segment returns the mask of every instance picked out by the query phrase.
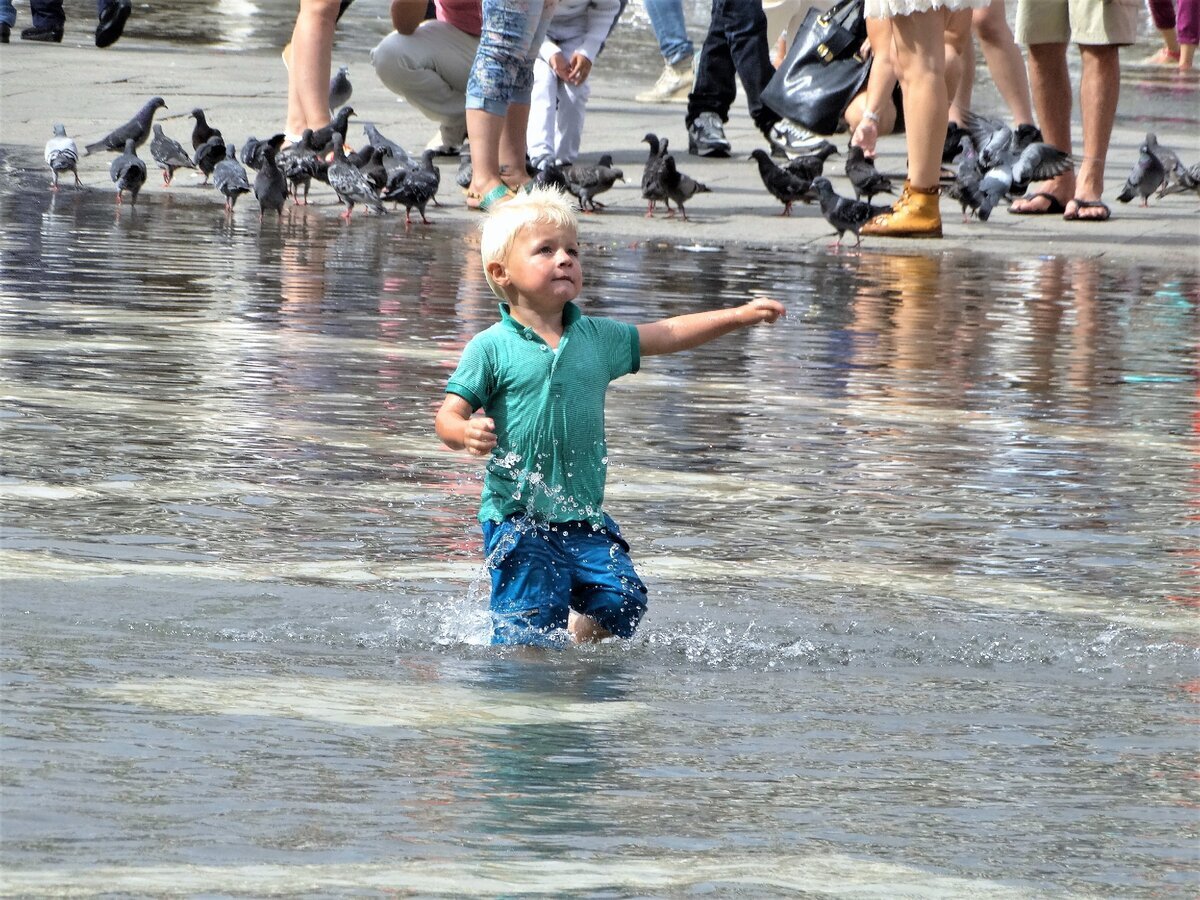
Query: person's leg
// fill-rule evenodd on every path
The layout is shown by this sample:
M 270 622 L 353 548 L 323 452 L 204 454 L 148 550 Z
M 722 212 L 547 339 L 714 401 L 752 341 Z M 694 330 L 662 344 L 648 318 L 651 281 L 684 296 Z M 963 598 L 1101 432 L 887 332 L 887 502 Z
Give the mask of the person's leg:
M 444 143 L 453 146 L 460 145 L 466 132 L 465 101 L 466 85 L 478 44 L 478 39 L 440 21 L 431 20 L 422 23 L 413 35 L 389 34 L 371 52 L 371 61 L 380 80 L 388 89 L 405 98 L 414 108 L 439 125 Z
M 668 65 L 675 65 L 686 60 L 690 61 L 694 54 L 694 47 L 687 34 L 682 0 L 645 0 L 644 7 L 649 18 L 663 58 Z
M 1189 71 L 1193 69 L 1195 52 L 1200 41 L 1200 0 L 1179 0 L 1179 4 L 1177 20 L 1177 30 L 1179 49 L 1179 69 L 1183 71 Z
M 547 158 L 552 158 L 555 152 L 557 108 L 559 104 L 560 88 L 561 83 L 549 65 L 539 58 L 534 64 L 534 79 L 526 135 L 529 157 L 536 164 Z
M 65 23 L 65 14 L 62 0 L 30 0 L 31 23 L 34 28 L 43 29 L 62 29 Z
M 1177 18 L 1174 0 L 1147 0 L 1154 26 L 1159 33 L 1163 44 L 1154 54 L 1144 60 L 1145 63 L 1155 65 L 1175 65 L 1180 59 L 1180 49 L 1177 37 Z
M 967 58 L 973 68 L 974 62 L 972 25 L 972 11 L 967 9 L 952 11 L 943 11 L 944 25 L 943 37 L 945 61 L 944 68 L 944 76 L 948 98 L 955 98 L 963 78 Z
M 736 71 L 726 35 L 726 24 L 725 9 L 727 0 L 713 0 L 709 30 L 702 46 L 696 70 L 695 80 L 689 97 L 685 124 L 690 126 L 699 114 L 706 112 L 716 113 L 723 123 L 728 119 L 729 110 L 736 95 Z
M 949 104 L 945 73 L 944 16 L 939 9 L 893 18 L 893 25 L 897 70 L 902 86 L 908 157 L 908 181 L 918 188 L 933 188 L 939 184 L 942 149 L 946 132 Z
M 1067 43 L 1037 43 L 1029 46 L 1029 73 L 1034 105 L 1045 143 L 1069 153 L 1072 149 L 1071 126 L 1072 92 L 1067 61 Z M 1057 177 L 1031 187 L 1028 196 L 1015 201 L 1010 208 L 1014 213 L 1037 213 L 1047 211 L 1052 205 L 1050 200 L 1037 194 L 1049 194 L 1065 205 L 1075 194 L 1075 174 L 1071 170 Z
M 770 49 L 767 38 L 767 19 L 760 0 L 726 0 L 724 13 L 725 21 L 725 33 L 734 67 L 744 89 L 750 114 L 757 127 L 765 134 L 780 118 L 779 114 L 761 102 L 761 93 L 776 71 L 770 60 Z
M 1014 125 L 1033 124 L 1033 115 L 1030 96 L 1030 91 L 1025 62 L 1007 21 L 1004 0 L 994 0 L 988 7 L 975 11 L 973 18 L 973 24 L 992 79 L 1009 110 Z
M 291 63 L 288 71 L 289 81 L 287 133 L 298 135 L 306 128 L 318 129 L 330 123 L 328 104 L 333 40 L 340 0 L 301 0 L 291 40 Z
M 972 39 L 966 45 L 960 57 L 961 71 L 958 81 L 958 87 L 953 95 L 948 117 L 951 125 L 961 125 L 965 112 L 970 111 L 972 102 L 975 77 L 975 43 Z M 981 10 L 975 10 L 976 15 Z
M 586 113 L 586 108 L 591 88 L 590 79 L 577 86 L 560 82 L 558 96 L 558 111 L 555 155 L 557 159 L 574 163 L 579 154 Z
M 0 24 L 5 25 L 10 29 L 16 24 L 16 11 L 11 0 L 0 0 Z
M 1076 179 L 1074 197 L 1089 201 L 1098 201 L 1102 196 L 1106 159 L 1116 112 L 1120 85 L 1119 60 L 1119 47 L 1111 45 L 1081 45 L 1082 70 L 1080 89 L 1080 103 L 1083 137 L 1083 157 Z M 1068 204 L 1065 216 L 1083 219 L 1107 217 L 1106 211 L 1100 208 L 1073 208 L 1075 204 Z

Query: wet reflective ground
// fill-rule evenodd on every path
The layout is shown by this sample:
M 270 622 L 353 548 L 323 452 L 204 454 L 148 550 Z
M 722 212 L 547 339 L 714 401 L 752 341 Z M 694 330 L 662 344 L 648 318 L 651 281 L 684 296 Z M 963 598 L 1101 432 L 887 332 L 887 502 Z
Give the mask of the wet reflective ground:
M 1185 897 L 1197 891 L 1197 478 L 1196 273 L 1084 260 L 685 250 L 665 245 L 586 245 L 586 311 L 639 321 L 740 301 L 753 289 L 782 297 L 790 318 L 677 356 L 655 358 L 610 391 L 611 506 L 652 593 L 650 615 L 632 643 L 543 655 L 506 654 L 484 647 L 475 461 L 439 447 L 431 420 L 464 341 L 495 318 L 472 237 L 447 226 L 406 230 L 396 216 L 343 222 L 315 208 L 260 227 L 249 209 L 229 220 L 189 192 L 146 194 L 137 211 L 115 211 L 109 191 L 37 191 L 6 196 L 0 310 L 3 453 L 3 844 L 5 892 L 506 895 L 537 891 L 595 897 L 743 895 Z

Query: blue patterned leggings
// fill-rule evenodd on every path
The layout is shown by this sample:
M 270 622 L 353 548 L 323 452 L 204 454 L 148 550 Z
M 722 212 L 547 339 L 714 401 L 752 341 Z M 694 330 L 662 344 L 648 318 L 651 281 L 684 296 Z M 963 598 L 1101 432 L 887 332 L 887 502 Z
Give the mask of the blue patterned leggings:
M 482 29 L 478 48 L 466 89 L 466 109 L 480 109 L 496 116 L 505 116 L 510 103 L 529 104 L 533 79 L 533 66 L 558 0 L 482 0 Z

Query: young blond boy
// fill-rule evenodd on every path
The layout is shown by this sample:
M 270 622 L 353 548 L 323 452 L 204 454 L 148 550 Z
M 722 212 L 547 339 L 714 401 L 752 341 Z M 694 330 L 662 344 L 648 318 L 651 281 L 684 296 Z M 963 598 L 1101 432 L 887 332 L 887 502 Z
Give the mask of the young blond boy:
M 616 523 L 601 510 L 608 457 L 604 429 L 604 403 L 608 382 L 638 370 L 641 357 L 692 349 L 740 327 L 777 320 L 785 311 L 775 299 L 759 298 L 739 307 L 680 316 L 638 326 L 583 315 L 573 301 L 583 287 L 576 219 L 568 197 L 555 189 L 539 187 L 504 204 L 490 214 L 482 229 L 481 250 L 486 280 L 500 300 L 501 321 L 477 335 L 467 344 L 435 420 L 436 433 L 447 446 L 488 458 L 479 517 L 491 579 L 492 642 L 498 644 L 555 644 L 565 628 L 576 643 L 632 635 L 646 609 L 646 588 L 636 574 Z

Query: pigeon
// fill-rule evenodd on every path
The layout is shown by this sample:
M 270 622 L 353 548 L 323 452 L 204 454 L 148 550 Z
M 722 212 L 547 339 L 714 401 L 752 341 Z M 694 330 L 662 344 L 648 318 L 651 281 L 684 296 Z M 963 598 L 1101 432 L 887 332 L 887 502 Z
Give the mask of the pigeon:
M 136 205 L 137 196 L 147 177 L 147 170 L 145 164 L 136 154 L 136 138 L 130 137 L 126 141 L 123 153 L 110 163 L 110 177 L 117 186 L 116 202 L 121 205 L 123 192 L 129 191 L 131 205 Z
M 1160 158 L 1152 153 L 1146 143 L 1142 143 L 1139 156 L 1121 192 L 1116 199 L 1123 203 L 1128 203 L 1136 196 L 1142 197 L 1142 207 L 1148 207 L 1148 197 L 1163 185 L 1166 175 L 1166 171 Z
M 154 115 L 159 108 L 167 108 L 162 97 L 153 97 L 145 103 L 132 119 L 112 131 L 101 139 L 85 146 L 85 155 L 101 149 L 119 153 L 125 148 L 127 140 L 132 139 L 136 147 L 140 147 L 149 137 Z
M 320 155 L 324 155 L 332 150 L 332 139 L 335 134 L 343 137 L 343 148 L 349 118 L 356 113 L 351 106 L 342 106 L 334 116 L 330 124 L 318 129 L 314 129 L 311 141 L 314 151 Z
M 456 184 L 465 191 L 470 187 L 473 174 L 472 162 L 469 144 L 463 146 L 455 179 Z
M 844 171 L 854 188 L 856 199 L 865 199 L 869 202 L 876 194 L 894 192 L 891 180 L 878 172 L 873 161 L 866 158 L 862 147 L 853 146 L 849 148 Z
M 575 164 L 563 167 L 562 172 L 567 184 L 568 191 L 577 198 L 580 210 L 595 212 L 598 208 L 603 209 L 605 204 L 599 204 L 594 200 L 594 196 L 611 189 L 617 180 L 624 181 L 622 170 L 613 167 L 613 161 L 610 154 L 603 154 L 595 166 Z
M 165 134 L 160 124 L 153 124 L 153 130 L 154 136 L 151 141 L 150 152 L 153 159 L 163 171 L 163 183 L 166 187 L 171 184 L 175 170 L 179 168 L 198 168 L 181 144 Z
M 1024 196 L 1031 182 L 1053 178 L 1072 169 L 1075 164 L 1069 154 L 1042 141 L 1032 140 L 1020 147 L 1013 131 L 999 120 L 988 118 L 967 110 L 963 115 L 963 123 L 968 132 L 984 175 L 985 183 L 991 177 L 990 187 L 995 188 L 998 184 L 1008 181 L 1007 196 L 1014 197 Z M 980 218 L 986 221 L 991 208 L 985 202 L 980 210 Z M 1023 136 L 1022 143 L 1029 138 Z
M 969 220 L 968 208 L 973 212 L 979 210 L 980 200 L 979 187 L 984 174 L 979 164 L 977 153 L 969 136 L 962 136 L 960 140 L 960 154 L 956 157 L 958 164 L 954 180 L 946 189 L 947 196 L 960 202 L 964 223 Z
M 433 175 L 435 187 L 435 192 L 431 199 L 435 206 L 440 206 L 436 198 L 436 191 L 440 189 L 441 179 L 441 169 L 433 162 L 437 151 L 433 149 L 428 149 L 422 153 L 420 168 Z
M 252 136 L 248 138 L 244 143 L 240 154 L 240 158 L 243 164 L 252 169 L 259 170 L 263 160 L 263 152 L 268 145 L 268 141 L 258 139 Z
M 221 132 L 217 129 L 210 127 L 206 119 L 204 111 L 200 108 L 194 108 L 188 115 L 196 120 L 192 131 L 191 140 L 194 152 L 214 137 L 221 137 Z
M 827 158 L 831 155 L 839 152 L 834 144 L 826 140 L 816 146 L 815 150 L 791 160 L 787 164 L 786 168 L 799 177 L 810 182 L 823 174 L 823 167 Z
M 707 186 L 678 171 L 673 155 L 666 155 L 664 159 L 664 167 L 662 181 L 667 199 L 675 203 L 684 221 L 687 221 L 684 203 L 698 193 L 712 192 Z M 668 210 L 668 217 L 674 217 L 674 210 Z
M 267 211 L 275 211 L 281 218 L 288 194 L 288 181 L 277 161 L 277 154 L 285 139 L 285 134 L 277 134 L 261 145 L 261 163 L 258 168 L 253 187 L 254 194 L 260 205 L 260 222 Z
M 838 196 L 828 178 L 818 177 L 812 181 L 812 187 L 818 194 L 822 213 L 827 222 L 837 230 L 837 240 L 834 246 L 840 246 L 844 233 L 849 230 L 856 235 L 856 247 L 861 244 L 860 230 L 874 216 L 880 213 L 890 211 L 889 207 L 876 207 L 865 201 Z
M 371 146 L 388 152 L 384 159 L 385 166 L 389 168 L 389 173 L 397 167 L 411 167 L 413 163 L 408 153 L 401 145 L 386 138 L 373 124 L 367 123 L 364 127 L 364 131 Z
M 74 177 L 76 187 L 82 186 L 77 171 L 78 152 L 76 142 L 66 135 L 65 125 L 56 123 L 53 127 L 53 136 L 45 143 L 44 158 L 51 170 L 53 178 L 52 190 L 58 191 L 60 173 L 71 172 Z
M 1159 160 L 1167 174 L 1177 174 L 1185 170 L 1176 153 L 1159 145 L 1155 132 L 1148 132 L 1143 143 L 1148 152 Z
M 1159 193 L 1160 197 L 1172 194 L 1193 191 L 1200 197 L 1200 163 L 1184 169 L 1181 163 L 1170 184 L 1164 184 Z
M 1012 196 L 1023 196 L 1032 182 L 1053 178 L 1074 168 L 1074 161 L 1068 153 L 1043 142 L 1034 142 L 1027 145 L 1020 153 L 1009 156 L 1013 187 Z M 1006 163 L 1000 162 L 1001 167 Z
M 340 66 L 330 81 L 328 102 L 330 113 L 346 104 L 352 95 L 352 86 L 348 76 L 348 66 Z
M 543 187 L 552 187 L 565 194 L 571 193 L 562 167 L 553 162 L 548 161 L 540 166 L 533 178 L 534 183 Z
M 665 137 L 661 140 L 653 133 L 647 133 L 641 141 L 649 145 L 649 154 L 643 170 L 641 182 L 642 196 L 648 203 L 645 217 L 653 218 L 656 205 L 660 201 L 670 208 L 662 181 L 664 161 L 668 148 L 668 141 Z
M 343 139 L 341 133 L 335 133 L 331 140 L 334 158 L 328 168 L 328 181 L 340 199 L 347 207 L 342 217 L 349 221 L 355 204 L 360 202 L 382 214 L 386 214 L 386 210 L 381 203 L 378 195 L 364 175 L 347 160 L 343 150 Z
M 976 187 L 975 197 L 976 203 L 976 212 L 980 220 L 986 222 L 994 208 L 1005 198 L 1023 196 L 1025 190 L 1015 191 L 1011 169 L 1001 165 L 986 169 Z
M 406 212 L 405 221 L 406 225 L 411 224 L 411 212 L 414 207 L 418 208 L 423 224 L 430 224 L 425 214 L 425 208 L 428 202 L 435 197 L 440 181 L 440 175 L 432 164 L 434 152 L 431 148 L 422 153 L 422 166 L 409 169 L 398 169 L 391 175 L 381 199 L 404 205 Z
M 217 165 L 226 158 L 226 145 L 219 132 L 211 137 L 197 149 L 193 160 L 196 166 L 205 175 L 202 183 L 207 184 Z
M 970 136 L 981 164 L 985 170 L 997 165 L 1006 153 L 1020 152 L 1013 147 L 1014 135 L 1012 129 L 999 120 L 990 118 L 966 109 L 962 115 L 962 125 Z
M 306 204 L 311 182 L 314 177 L 327 183 L 328 179 L 328 164 L 317 156 L 311 147 L 312 129 L 306 129 L 302 134 L 299 142 L 295 144 L 284 158 L 283 168 L 285 176 L 290 184 L 294 205 L 300 205 L 301 201 L 298 188 L 303 188 L 303 203 Z
M 750 157 L 756 161 L 761 179 L 768 192 L 785 205 L 780 216 L 790 216 L 793 203 L 804 199 L 809 195 L 811 183 L 775 163 L 767 151 L 760 148 L 753 150 Z
M 212 174 L 214 185 L 225 198 L 225 210 L 228 215 L 232 213 L 239 195 L 252 191 L 246 170 L 236 159 L 236 149 L 233 143 L 229 143 L 226 147 L 227 157 L 215 166 Z
M 390 174 L 384 164 L 384 156 L 390 152 L 376 148 L 368 144 L 355 153 L 347 156 L 348 161 L 362 172 L 377 192 L 382 191 L 389 181 Z

